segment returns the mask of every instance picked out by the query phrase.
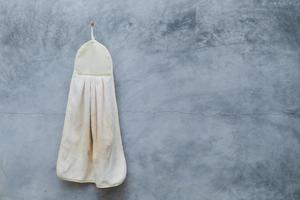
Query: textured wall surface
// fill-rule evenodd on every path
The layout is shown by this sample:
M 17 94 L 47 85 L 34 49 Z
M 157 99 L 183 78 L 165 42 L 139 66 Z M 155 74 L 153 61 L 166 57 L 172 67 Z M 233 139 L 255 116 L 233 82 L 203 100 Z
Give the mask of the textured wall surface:
M 159 0 L 89 1 L 52 0 L 42 1 L 27 0 L 9 1 L 0 0 L 0 178 L 0 200 L 7 200 L 78 200 L 85 199 L 128 200 L 300 200 L 300 2 L 296 0 Z M 128 175 L 125 183 L 115 188 L 99 190 L 92 184 L 79 184 L 62 181 L 56 177 L 55 166 L 75 54 L 80 45 L 90 39 L 88 21 L 96 20 L 95 37 L 110 50 L 114 63 L 117 97 L 122 135 L 128 166 Z

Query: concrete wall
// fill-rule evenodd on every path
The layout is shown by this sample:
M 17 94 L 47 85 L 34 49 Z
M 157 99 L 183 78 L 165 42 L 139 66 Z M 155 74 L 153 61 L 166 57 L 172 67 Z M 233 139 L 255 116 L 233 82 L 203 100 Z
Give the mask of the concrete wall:
M 58 0 L 37 1 L 29 0 L 7 1 L 1 0 L 0 13 L 0 200 L 80 200 L 84 199 L 127 200 L 269 200 L 300 200 L 300 21 L 300 2 L 296 0 L 186 0 L 160 1 L 156 0 L 96 1 L 78 1 Z M 88 21 L 96 20 L 95 37 L 111 51 L 115 69 L 116 88 L 122 134 L 128 166 L 128 176 L 124 185 L 111 189 L 99 190 L 92 184 L 79 184 L 61 181 L 56 177 L 55 166 L 62 129 L 69 85 L 76 51 L 85 41 L 90 39 Z

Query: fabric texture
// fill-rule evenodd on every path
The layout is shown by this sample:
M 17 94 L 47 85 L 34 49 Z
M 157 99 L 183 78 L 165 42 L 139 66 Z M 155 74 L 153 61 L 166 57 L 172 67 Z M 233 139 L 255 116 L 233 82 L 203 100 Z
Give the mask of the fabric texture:
M 107 73 L 107 69 L 102 75 L 100 66 L 95 76 L 90 73 L 78 72 L 74 66 L 74 71 L 72 77 L 69 90 L 68 99 L 63 130 L 56 167 L 57 176 L 62 179 L 82 183 L 95 183 L 98 188 L 105 188 L 120 185 L 124 180 L 126 176 L 126 162 L 123 150 L 119 121 L 117 102 L 116 100 L 114 78 L 113 73 Z M 95 49 L 100 48 L 104 48 L 98 42 L 93 39 L 83 45 L 84 49 L 78 51 L 75 63 L 88 63 L 88 60 L 81 62 L 85 58 L 85 54 L 93 55 L 97 56 L 97 54 L 89 54 L 89 51 L 96 52 Z

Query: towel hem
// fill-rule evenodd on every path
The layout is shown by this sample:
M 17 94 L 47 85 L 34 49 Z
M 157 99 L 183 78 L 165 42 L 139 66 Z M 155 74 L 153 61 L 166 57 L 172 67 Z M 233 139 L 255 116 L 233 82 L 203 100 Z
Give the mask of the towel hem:
M 59 178 L 63 180 L 72 182 L 81 183 L 92 183 L 96 185 L 96 187 L 101 189 L 102 188 L 106 188 L 115 187 L 121 185 L 124 181 L 125 179 L 118 183 L 113 184 L 109 185 L 101 185 L 97 184 L 94 180 L 83 180 L 71 178 L 62 177 L 58 175 L 57 174 L 58 178 Z

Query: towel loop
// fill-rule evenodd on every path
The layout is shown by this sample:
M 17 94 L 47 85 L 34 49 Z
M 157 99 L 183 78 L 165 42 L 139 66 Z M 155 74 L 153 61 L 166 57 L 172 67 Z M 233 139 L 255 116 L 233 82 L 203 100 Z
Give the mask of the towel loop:
M 91 40 L 95 40 L 94 33 L 93 34 L 93 29 L 95 25 L 95 22 L 93 21 L 90 22 L 91 36 Z

